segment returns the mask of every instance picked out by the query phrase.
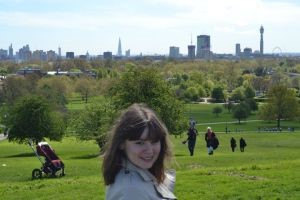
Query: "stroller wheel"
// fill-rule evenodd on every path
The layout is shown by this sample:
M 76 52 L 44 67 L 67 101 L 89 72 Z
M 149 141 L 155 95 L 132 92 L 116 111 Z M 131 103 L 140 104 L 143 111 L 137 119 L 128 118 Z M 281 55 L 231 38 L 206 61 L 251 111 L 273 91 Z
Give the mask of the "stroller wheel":
M 60 177 L 65 176 L 64 167 L 63 168 L 62 166 L 61 171 L 59 175 Z
M 34 169 L 32 172 L 32 180 L 37 179 L 41 179 L 42 177 L 42 171 L 39 169 Z
M 65 176 L 64 166 L 62 169 L 61 176 Z

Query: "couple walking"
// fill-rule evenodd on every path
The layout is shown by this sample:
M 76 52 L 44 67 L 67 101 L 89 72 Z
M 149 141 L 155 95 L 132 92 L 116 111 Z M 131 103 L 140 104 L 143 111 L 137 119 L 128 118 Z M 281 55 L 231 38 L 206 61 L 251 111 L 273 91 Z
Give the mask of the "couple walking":
M 214 150 L 218 147 L 219 143 L 218 138 L 217 140 L 216 134 L 212 131 L 211 127 L 209 127 L 208 126 L 207 131 L 205 134 L 206 147 L 207 145 L 208 153 L 209 155 L 213 155 L 213 150 Z M 186 144 L 184 143 L 188 142 L 188 148 L 190 152 L 190 156 L 193 156 L 194 154 L 194 149 L 196 141 L 196 138 L 198 134 L 197 128 L 196 130 L 195 127 L 191 126 L 188 131 L 188 138 L 184 141 L 181 143 Z
M 240 147 L 240 151 L 243 152 L 244 152 L 244 149 L 247 145 L 245 139 L 244 139 L 241 137 L 239 141 Z M 237 145 L 236 144 L 236 140 L 232 137 L 230 141 L 232 151 L 233 153 Z

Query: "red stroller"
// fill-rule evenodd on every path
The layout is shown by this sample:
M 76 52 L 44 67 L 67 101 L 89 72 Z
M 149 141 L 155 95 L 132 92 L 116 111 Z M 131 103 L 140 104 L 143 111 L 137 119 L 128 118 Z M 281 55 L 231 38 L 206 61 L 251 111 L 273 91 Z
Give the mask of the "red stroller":
M 35 168 L 32 172 L 32 179 L 38 179 L 42 178 L 43 173 L 44 174 L 48 176 L 50 175 L 52 177 L 63 176 L 65 175 L 64 170 L 64 164 L 60 159 L 55 153 L 54 151 L 47 142 L 39 142 L 37 146 L 36 147 L 36 152 L 33 146 L 32 142 L 29 142 L 30 145 L 32 149 L 35 153 L 37 157 L 40 161 L 42 163 L 42 167 L 39 169 Z M 42 160 L 41 156 L 45 157 L 45 161 Z

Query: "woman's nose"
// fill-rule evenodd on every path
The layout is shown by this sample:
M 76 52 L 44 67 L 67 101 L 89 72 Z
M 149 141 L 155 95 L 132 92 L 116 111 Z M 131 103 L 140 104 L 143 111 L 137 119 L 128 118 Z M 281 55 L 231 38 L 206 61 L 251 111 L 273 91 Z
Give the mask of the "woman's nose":
M 150 153 L 152 153 L 154 148 L 153 144 L 151 142 L 147 142 L 145 145 L 145 152 Z

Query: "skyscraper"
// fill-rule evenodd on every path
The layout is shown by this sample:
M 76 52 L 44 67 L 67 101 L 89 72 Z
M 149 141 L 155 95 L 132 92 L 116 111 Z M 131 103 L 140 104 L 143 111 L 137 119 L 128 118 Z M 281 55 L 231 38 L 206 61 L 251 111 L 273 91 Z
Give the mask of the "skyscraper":
M 129 49 L 125 51 L 125 53 L 126 57 L 130 57 L 130 49 Z
M 197 37 L 197 57 L 200 58 L 209 58 L 211 53 L 210 50 L 210 36 L 208 35 L 200 35 L 198 36 Z
M 195 57 L 195 45 L 188 45 L 188 58 L 190 59 L 194 59 Z
M 61 59 L 61 47 L 58 47 L 58 58 Z
M 112 60 L 112 52 L 106 51 L 107 52 L 103 52 L 103 58 L 106 60 Z
M 263 55 L 264 53 L 264 44 L 263 37 L 264 29 L 262 25 L 260 28 L 260 54 Z
M 192 44 L 188 45 L 188 58 L 190 59 L 194 59 L 195 57 L 195 45 L 193 45 L 192 40 L 192 35 L 191 37 L 191 43 Z
M 9 59 L 13 59 L 13 50 L 12 43 L 9 47 Z
M 75 57 L 75 56 L 74 52 L 66 52 L 66 59 L 74 59 Z
M 236 47 L 235 50 L 236 48 L 235 53 L 236 51 L 236 56 L 240 56 L 241 52 L 240 44 L 238 42 L 235 47 Z
M 31 57 L 32 53 L 28 44 L 25 46 L 24 46 L 20 49 L 19 50 L 18 55 L 18 59 L 23 61 L 27 61 L 31 59 Z
M 172 46 L 170 47 L 169 56 L 171 58 L 178 58 L 179 56 L 179 47 Z
M 122 51 L 121 44 L 121 40 L 119 37 L 118 50 L 117 56 L 122 56 Z

